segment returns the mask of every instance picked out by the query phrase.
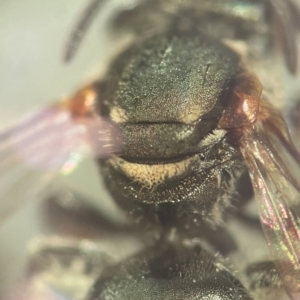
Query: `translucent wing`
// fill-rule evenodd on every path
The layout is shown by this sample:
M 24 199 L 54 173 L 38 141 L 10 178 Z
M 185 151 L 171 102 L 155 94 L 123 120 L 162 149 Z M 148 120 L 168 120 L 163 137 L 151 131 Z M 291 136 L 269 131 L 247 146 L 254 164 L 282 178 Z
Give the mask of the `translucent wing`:
M 219 128 L 228 130 L 228 140 L 238 146 L 245 159 L 251 177 L 256 199 L 258 204 L 262 226 L 273 258 L 287 291 L 292 299 L 300 299 L 300 179 L 300 155 L 291 140 L 287 126 L 282 116 L 269 105 L 261 99 L 262 86 L 257 78 L 246 72 L 239 75 L 233 84 L 232 93 L 228 98 L 228 103 L 219 122 Z
M 283 282 L 288 291 L 294 299 L 299 299 L 300 295 L 300 193 L 300 186 L 299 182 L 291 173 L 284 162 L 287 158 L 280 155 L 268 135 L 264 134 L 261 130 L 257 131 L 251 130 L 244 139 L 241 149 L 246 160 L 252 181 L 256 199 L 258 204 L 262 226 L 272 255 L 275 259 L 275 263 L 282 276 Z
M 92 155 L 96 157 L 102 157 L 108 155 L 116 150 L 112 124 L 102 119 L 93 112 L 92 104 L 96 96 L 93 88 L 89 87 L 79 91 L 72 97 L 61 103 L 38 110 L 28 116 L 23 120 L 11 128 L 0 133 L 0 221 L 14 211 L 24 200 L 28 199 L 43 189 L 58 174 L 67 174 L 72 171 L 85 155 Z

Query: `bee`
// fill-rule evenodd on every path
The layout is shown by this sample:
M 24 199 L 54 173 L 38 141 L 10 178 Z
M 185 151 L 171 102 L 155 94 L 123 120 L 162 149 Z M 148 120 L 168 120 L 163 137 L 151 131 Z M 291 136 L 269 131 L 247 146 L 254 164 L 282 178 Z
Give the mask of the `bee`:
M 72 280 L 71 299 L 259 299 L 300 298 L 300 252 L 299 203 L 300 183 L 298 179 L 300 155 L 291 138 L 287 124 L 282 115 L 288 98 L 292 109 L 297 88 L 293 84 L 297 77 L 298 48 L 297 43 L 300 15 L 298 4 L 291 0 L 229 0 L 215 1 L 142 0 L 123 2 L 114 15 L 111 24 L 116 30 L 131 33 L 131 42 L 111 61 L 105 76 L 81 88 L 73 95 L 38 112 L 1 134 L 1 180 L 3 184 L 11 174 L 18 172 L 15 182 L 2 189 L 1 202 L 9 205 L 1 210 L 1 218 L 9 214 L 17 203 L 18 185 L 28 190 L 60 172 L 67 172 L 76 165 L 81 155 L 92 155 L 100 167 L 105 185 L 126 221 L 112 224 L 103 214 L 100 225 L 127 238 L 132 248 L 129 253 L 113 255 L 108 241 L 104 239 L 98 243 L 69 243 L 55 240 L 45 245 L 38 246 L 29 269 L 31 277 L 45 280 L 51 286 L 58 275 L 51 276 L 53 255 L 68 270 Z M 251 198 L 251 192 L 243 199 L 247 185 L 251 182 L 258 209 L 260 221 L 270 253 L 269 259 L 249 263 L 246 269 L 235 275 L 233 271 L 248 260 L 237 257 L 244 256 L 236 240 L 244 238 L 238 225 L 233 231 L 224 227 L 226 222 L 238 224 L 238 216 L 245 220 L 244 206 Z M 69 62 L 74 56 L 91 22 L 103 3 L 99 0 L 92 0 L 71 35 L 64 59 Z M 96 224 L 94 211 L 73 203 L 70 207 L 78 215 L 87 214 L 86 222 Z M 84 271 L 83 289 L 78 292 L 75 276 L 78 264 Z M 240 206 L 232 211 L 231 200 L 239 194 Z M 131 241 L 132 236 L 142 244 L 137 245 Z M 297 117 L 293 123 L 297 129 Z M 252 246 L 257 247 L 255 239 Z

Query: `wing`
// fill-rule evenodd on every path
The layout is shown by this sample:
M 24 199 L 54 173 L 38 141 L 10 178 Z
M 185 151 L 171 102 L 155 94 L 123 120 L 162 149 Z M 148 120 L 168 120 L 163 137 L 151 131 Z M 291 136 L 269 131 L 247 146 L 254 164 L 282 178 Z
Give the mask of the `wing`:
M 85 156 L 90 155 L 94 157 L 101 158 L 117 151 L 114 127 L 112 123 L 99 117 L 95 111 L 93 104 L 97 96 L 92 86 L 89 86 L 80 90 L 73 96 L 60 103 L 35 111 L 11 128 L 0 133 L 0 221 L 17 209 L 22 202 L 44 189 L 54 177 L 60 174 L 66 175 L 71 172 Z
M 232 93 L 228 98 L 226 107 L 219 122 L 219 128 L 228 130 L 228 141 L 239 147 L 250 173 L 257 203 L 259 208 L 260 218 L 267 242 L 286 289 L 292 299 L 300 299 L 300 179 L 300 155 L 291 140 L 287 126 L 281 115 L 268 104 L 261 99 L 262 86 L 256 77 L 248 73 L 238 75 Z
M 244 138 L 241 147 L 251 178 L 259 210 L 261 222 L 270 251 L 275 260 L 275 264 L 282 277 L 285 287 L 294 299 L 299 299 L 300 293 L 300 189 L 300 182 L 293 176 L 289 170 L 300 168 L 294 165 L 287 166 L 286 162 L 289 158 L 287 154 L 278 144 L 273 142 L 268 132 L 259 127 L 259 129 L 248 132 Z

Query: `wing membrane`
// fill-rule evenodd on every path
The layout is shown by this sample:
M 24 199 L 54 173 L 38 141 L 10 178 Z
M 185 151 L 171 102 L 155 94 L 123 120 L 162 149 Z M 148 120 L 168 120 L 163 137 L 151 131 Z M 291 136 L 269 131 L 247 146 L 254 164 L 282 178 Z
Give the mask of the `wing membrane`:
M 0 221 L 17 209 L 20 204 L 26 199 L 31 198 L 46 187 L 52 179 L 59 174 L 68 174 L 74 169 L 84 156 L 91 155 L 98 157 L 103 157 L 114 151 L 113 135 L 111 130 L 113 126 L 98 117 L 76 120 L 68 110 L 61 109 L 57 104 L 34 112 L 18 124 L 0 134 Z
M 284 284 L 293 299 L 299 299 L 300 293 L 300 187 L 299 180 L 292 173 L 293 167 L 288 168 L 285 162 L 289 161 L 288 153 L 290 152 L 283 143 L 279 143 L 280 139 L 275 141 L 268 131 L 264 130 L 262 124 L 247 130 L 241 143 L 241 150 L 245 158 L 251 177 L 255 194 L 259 209 L 262 226 L 271 252 L 275 259 L 275 263 L 282 276 Z M 283 155 L 278 154 L 283 152 Z M 298 165 L 295 169 L 294 170 L 298 169 Z

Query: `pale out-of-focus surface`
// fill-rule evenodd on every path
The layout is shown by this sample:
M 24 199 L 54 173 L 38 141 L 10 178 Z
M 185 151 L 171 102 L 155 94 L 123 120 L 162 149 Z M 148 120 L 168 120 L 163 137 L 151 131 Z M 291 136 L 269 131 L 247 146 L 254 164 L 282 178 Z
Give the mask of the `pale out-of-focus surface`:
M 82 79 L 85 79 L 99 70 L 96 66 L 100 61 L 105 49 L 100 40 L 101 27 L 90 31 L 85 41 L 85 45 L 72 63 L 67 65 L 62 63 L 63 50 L 70 30 L 75 22 L 87 1 L 78 0 L 62 1 L 50 1 L 27 0 L 23 1 L 11 0 L 5 0 L 0 2 L 0 28 L 1 44 L 0 59 L 1 63 L 0 78 L 0 100 L 1 110 L 5 109 L 5 119 L 1 118 L 1 123 L 10 123 L 18 117 L 35 106 L 47 103 L 58 96 L 68 93 L 81 83 Z
M 90 79 L 94 78 L 103 68 L 106 52 L 109 52 L 104 23 L 103 19 L 95 21 L 74 61 L 66 65 L 62 61 L 63 52 L 69 32 L 87 3 L 87 0 L 50 1 L 42 0 L 1 0 L 0 5 L 0 61 L 1 65 L 0 72 L 0 109 L 1 113 L 0 126 L 1 130 L 7 126 L 17 122 L 21 116 L 33 109 L 55 101 L 59 97 L 69 94 Z M 42 233 L 39 228 L 38 221 L 38 214 L 36 208 L 38 199 L 26 199 L 27 203 L 14 215 L 0 224 L 0 263 L 1 267 L 0 274 L 0 296 L 11 280 L 22 271 L 27 252 L 26 248 L 29 240 Z M 104 192 L 98 182 L 97 167 L 90 161 L 86 161 L 72 176 L 62 179 L 67 186 L 75 187 L 90 199 L 97 199 L 100 194 L 103 199 Z

